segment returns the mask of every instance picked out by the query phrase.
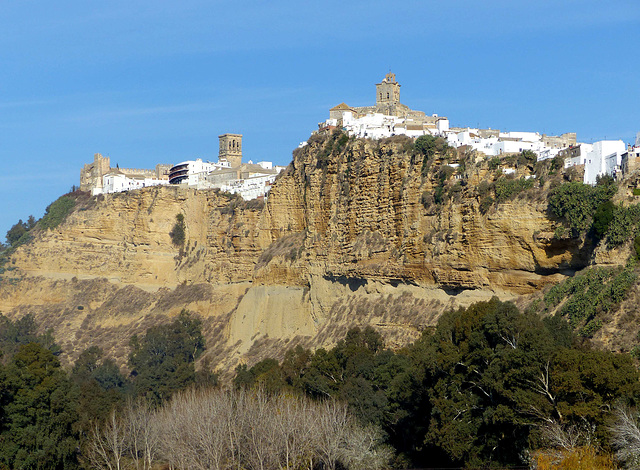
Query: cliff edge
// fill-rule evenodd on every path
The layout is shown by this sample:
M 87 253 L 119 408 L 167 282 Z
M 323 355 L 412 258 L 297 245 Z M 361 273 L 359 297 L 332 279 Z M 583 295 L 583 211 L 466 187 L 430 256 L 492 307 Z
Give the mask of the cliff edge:
M 544 194 L 553 178 L 548 165 L 534 170 L 532 162 L 515 163 L 514 176 L 507 177 L 488 160 L 473 154 L 442 153 L 426 154 L 417 151 L 411 138 L 394 138 L 378 141 L 352 139 L 339 133 L 312 137 L 306 146 L 295 151 L 291 165 L 276 179 L 267 202 L 242 200 L 216 191 L 198 191 L 176 186 L 147 188 L 126 193 L 79 198 L 71 213 L 55 229 L 34 229 L 30 241 L 17 248 L 7 263 L 0 287 L 0 311 L 13 318 L 31 312 L 43 327 L 51 328 L 63 348 L 66 361 L 73 361 L 84 348 L 96 344 L 124 365 L 130 337 L 153 324 L 165 322 L 185 308 L 201 315 L 208 344 L 205 357 L 226 372 L 239 362 L 251 362 L 266 356 L 279 357 L 291 346 L 317 347 L 334 344 L 351 326 L 369 324 L 380 331 L 390 345 L 400 346 L 416 339 L 424 329 L 430 328 L 444 310 L 497 296 L 504 300 L 534 294 L 593 261 L 585 239 L 557 236 L 558 221 L 549 215 Z M 486 194 L 487 185 L 524 181 L 515 193 L 494 201 Z M 184 223 L 184 241 L 176 244 L 170 235 L 180 215 Z

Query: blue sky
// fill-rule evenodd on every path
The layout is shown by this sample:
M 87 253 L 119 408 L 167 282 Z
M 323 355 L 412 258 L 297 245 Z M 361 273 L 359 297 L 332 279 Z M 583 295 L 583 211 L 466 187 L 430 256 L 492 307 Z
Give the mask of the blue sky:
M 195 158 L 216 161 L 219 133 L 243 133 L 245 158 L 288 164 L 292 150 L 328 117 L 328 109 L 343 101 L 357 107 L 375 102 L 375 86 L 391 68 L 401 85 L 401 101 L 413 108 L 449 117 L 452 126 L 476 126 L 554 134 L 577 131 L 579 142 L 618 138 L 630 143 L 640 128 L 640 1 L 617 1 L 445 1 L 256 1 L 60 1 L 0 0 L 0 161 L 4 170 L 0 177 L 0 239 L 18 219 L 42 215 L 47 205 L 79 182 L 80 167 L 98 152 L 110 156 L 113 166 L 145 168 Z

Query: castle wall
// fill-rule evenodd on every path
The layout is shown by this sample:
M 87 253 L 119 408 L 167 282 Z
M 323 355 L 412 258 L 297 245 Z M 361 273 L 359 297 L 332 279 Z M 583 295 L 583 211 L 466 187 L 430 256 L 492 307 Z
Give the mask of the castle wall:
M 128 178 L 138 178 L 164 180 L 168 180 L 169 169 L 173 165 L 165 164 L 159 164 L 153 169 L 123 168 L 111 168 L 110 163 L 110 157 L 104 157 L 97 152 L 94 156 L 94 162 L 83 166 L 80 175 L 80 190 L 87 191 L 98 194 L 103 192 L 103 177 L 107 174 L 116 170 L 120 172 Z

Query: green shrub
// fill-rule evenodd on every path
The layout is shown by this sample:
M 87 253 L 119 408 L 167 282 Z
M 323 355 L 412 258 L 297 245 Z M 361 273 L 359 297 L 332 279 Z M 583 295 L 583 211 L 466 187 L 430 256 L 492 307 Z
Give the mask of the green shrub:
M 488 166 L 490 170 L 495 170 L 499 167 L 501 163 L 501 160 L 498 156 L 491 158 L 488 163 Z
M 604 201 L 596 210 L 594 215 L 592 227 L 597 238 L 600 239 L 604 237 L 608 230 L 611 222 L 613 220 L 615 207 L 611 201 Z
M 428 191 L 424 191 L 421 197 L 421 202 L 425 209 L 429 209 L 435 202 L 435 200 L 432 194 Z
M 494 203 L 496 201 L 490 196 L 484 196 L 480 201 L 479 205 L 479 209 L 482 214 L 485 214 L 490 208 Z
M 617 187 L 607 179 L 603 179 L 594 187 L 578 182 L 569 182 L 556 187 L 551 192 L 549 198 L 549 210 L 556 216 L 564 219 L 575 234 L 586 230 L 590 227 L 592 221 L 592 216 L 596 209 L 598 207 L 606 201 L 610 200 L 617 191 Z
M 640 259 L 640 236 L 636 236 L 634 240 L 634 248 L 636 255 L 636 259 Z
M 553 158 L 551 165 L 551 170 L 555 172 L 555 171 L 560 170 L 565 167 L 564 166 L 564 159 L 562 156 L 558 155 L 557 156 Z
M 608 227 L 607 236 L 607 245 L 612 248 L 620 245 L 633 237 L 640 223 L 640 205 L 634 205 L 626 208 L 621 206 L 615 207 L 612 219 Z
M 533 188 L 534 180 L 522 178 L 518 179 L 510 179 L 503 177 L 495 181 L 495 193 L 497 202 L 504 202 L 514 198 L 519 193 L 527 189 Z
M 173 227 L 173 228 L 169 234 L 171 238 L 172 242 L 175 246 L 183 246 L 185 241 L 186 235 L 185 231 L 186 227 L 183 214 L 180 213 L 176 215 L 176 222 Z
M 591 336 L 602 326 L 602 320 L 599 316 L 611 311 L 622 301 L 637 278 L 633 265 L 622 268 L 597 268 L 589 269 L 572 277 L 550 289 L 544 296 L 544 302 L 547 309 L 553 308 L 565 300 L 565 302 L 557 313 L 568 319 L 571 326 L 579 330 L 581 336 Z
M 491 190 L 493 189 L 491 184 L 484 180 L 480 182 L 476 188 L 477 193 L 480 197 L 484 197 L 488 195 Z
M 443 204 L 445 201 L 445 195 L 444 186 L 440 185 L 435 188 L 434 195 L 434 202 L 439 205 Z
M 345 147 L 349 140 L 349 136 L 345 133 L 342 133 L 338 139 L 336 145 L 337 150 L 340 151 Z
M 428 173 L 429 163 L 436 155 L 445 156 L 451 149 L 444 138 L 430 135 L 424 135 L 417 138 L 415 142 L 414 147 L 419 153 L 423 155 L 422 174 L 424 177 Z
M 532 165 L 536 163 L 537 159 L 537 155 L 531 150 L 523 150 L 518 155 L 516 160 L 519 166 L 520 165 Z
M 455 173 L 455 169 L 452 167 L 448 165 L 441 165 L 436 175 L 436 176 L 440 183 L 443 184 Z
M 65 219 L 73 210 L 76 204 L 76 200 L 72 197 L 67 195 L 63 195 L 47 207 L 45 211 L 45 214 L 38 223 L 38 227 L 44 230 L 48 229 L 52 229 L 56 227 L 65 220 Z
M 20 219 L 17 223 L 12 226 L 7 232 L 6 237 L 7 242 L 9 246 L 17 246 L 22 237 L 27 234 L 28 230 L 27 225 Z

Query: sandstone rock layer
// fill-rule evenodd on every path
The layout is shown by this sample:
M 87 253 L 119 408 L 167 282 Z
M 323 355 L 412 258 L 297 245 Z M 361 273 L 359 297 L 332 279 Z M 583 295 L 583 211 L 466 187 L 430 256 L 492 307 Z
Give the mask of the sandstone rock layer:
M 438 184 L 433 172 L 424 173 L 422 157 L 411 150 L 406 140 L 336 142 L 333 138 L 311 138 L 307 146 L 294 152 L 294 160 L 273 186 L 266 204 L 239 201 L 214 191 L 199 191 L 178 187 L 157 187 L 97 197 L 73 211 L 57 229 L 37 232 L 32 241 L 16 250 L 0 285 L 0 311 L 12 317 L 32 313 L 43 326 L 53 328 L 70 362 L 90 344 L 98 344 L 125 365 L 129 338 L 153 324 L 167 321 L 184 307 L 202 316 L 208 343 L 207 355 L 222 370 L 229 371 L 239 361 L 253 361 L 265 356 L 281 357 L 286 349 L 298 343 L 310 348 L 334 344 L 351 326 L 371 324 L 382 332 L 390 345 L 400 346 L 416 339 L 446 309 L 499 295 L 503 300 L 533 293 L 587 263 L 580 240 L 558 240 L 552 235 L 558 223 L 548 217 L 545 202 L 519 198 L 481 213 L 474 187 L 487 175 L 480 170 L 458 171 L 459 188 L 450 201 L 436 206 L 423 203 L 424 194 L 432 194 Z M 170 235 L 178 213 L 184 216 L 187 237 L 183 246 L 173 245 Z

